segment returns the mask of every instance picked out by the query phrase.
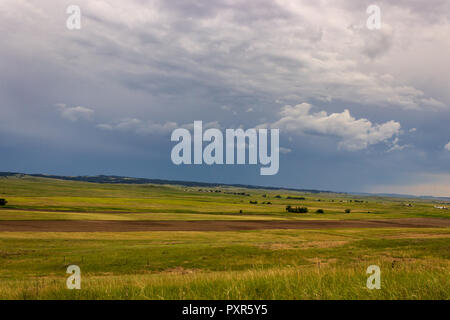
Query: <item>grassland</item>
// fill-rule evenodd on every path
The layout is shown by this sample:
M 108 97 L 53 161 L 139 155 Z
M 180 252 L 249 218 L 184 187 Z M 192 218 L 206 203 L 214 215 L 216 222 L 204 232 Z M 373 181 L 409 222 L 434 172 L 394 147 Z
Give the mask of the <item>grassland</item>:
M 449 299 L 450 292 L 450 228 L 370 228 L 366 229 L 282 230 L 155 232 L 0 232 L 0 299 L 359 299 Z M 278 190 L 252 190 L 233 188 L 188 188 L 179 186 L 129 185 L 98 184 L 26 177 L 0 178 L 0 198 L 8 199 L 8 206 L 0 210 L 0 222 L 6 220 L 180 220 L 231 220 L 378 219 L 426 217 L 448 218 L 448 211 L 435 209 L 432 201 L 375 197 L 358 197 L 342 194 L 312 194 Z M 78 264 L 82 271 L 82 290 L 68 290 L 65 286 L 67 265 Z M 366 289 L 366 267 L 374 264 L 380 266 L 382 286 L 380 290 Z M 285 209 L 286 205 L 304 206 L 309 208 L 309 214 L 288 213 Z M 286 199 L 290 197 L 305 197 L 305 200 Z M 325 213 L 314 213 L 318 209 L 323 209 Z M 251 195 L 236 195 L 240 191 Z M 352 213 L 344 212 L 348 207 Z M 250 200 L 259 204 L 249 204 Z

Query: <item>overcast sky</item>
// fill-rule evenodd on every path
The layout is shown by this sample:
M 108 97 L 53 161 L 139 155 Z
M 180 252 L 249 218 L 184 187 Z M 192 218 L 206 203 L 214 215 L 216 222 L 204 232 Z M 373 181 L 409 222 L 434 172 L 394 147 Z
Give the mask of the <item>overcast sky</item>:
M 0 171 L 73 175 L 111 174 L 142 177 L 309 188 L 343 191 L 408 193 L 422 195 L 450 196 L 450 4 L 449 0 L 343 1 L 267 1 L 109 0 L 41 1 L 1 0 L 0 8 Z M 264 126 L 280 129 L 280 169 L 276 176 L 259 176 L 259 166 L 175 166 L 170 160 L 170 134 L 176 128 L 192 124 L 194 120 L 201 120 L 211 128 L 251 128 Z M 70 30 L 66 27 L 67 7 L 76 3 L 81 9 L 81 30 Z M 372 3 L 381 8 L 381 30 L 369 30 L 366 26 L 367 8 Z

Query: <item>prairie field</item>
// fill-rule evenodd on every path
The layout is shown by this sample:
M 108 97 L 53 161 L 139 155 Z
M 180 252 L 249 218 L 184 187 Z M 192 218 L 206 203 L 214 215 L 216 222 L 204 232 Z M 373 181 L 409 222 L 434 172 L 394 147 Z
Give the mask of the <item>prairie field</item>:
M 103 184 L 21 176 L 0 177 L 0 196 L 9 202 L 0 209 L 0 299 L 450 299 L 450 211 L 434 208 L 441 202 L 434 200 L 365 196 L 331 193 L 313 193 L 282 190 L 248 189 L 224 186 L 211 188 L 168 185 Z M 66 287 L 67 269 L 72 264 L 81 268 L 81 290 L 70 290 Z M 381 289 L 367 289 L 367 268 L 372 265 L 380 266 Z M 287 212 L 288 206 L 309 208 L 307 213 Z M 229 229 L 207 228 L 208 224 L 221 225 L 221 220 Z M 64 232 L 48 225 L 73 226 Z M 121 224 L 145 227 L 140 229 L 120 228 Z

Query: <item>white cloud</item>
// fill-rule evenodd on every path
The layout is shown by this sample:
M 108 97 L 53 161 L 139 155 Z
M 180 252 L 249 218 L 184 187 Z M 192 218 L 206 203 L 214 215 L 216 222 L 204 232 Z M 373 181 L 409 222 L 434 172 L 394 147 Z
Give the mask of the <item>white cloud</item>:
M 54 105 L 56 106 L 61 116 L 62 117 L 73 122 L 75 122 L 81 119 L 86 120 L 92 120 L 92 117 L 94 113 L 94 110 L 81 106 L 72 107 L 68 107 L 64 104 L 58 104 Z
M 341 113 L 332 113 L 328 115 L 325 111 L 314 113 L 310 113 L 312 106 L 306 102 L 295 106 L 284 106 L 280 112 L 281 118 L 277 121 L 269 125 L 273 128 L 278 128 L 285 131 L 300 134 L 305 134 L 328 135 L 338 137 L 340 140 L 337 147 L 348 150 L 359 150 L 367 148 L 370 145 L 389 140 L 400 133 L 400 123 L 392 120 L 382 124 L 374 124 L 365 118 L 356 119 L 350 114 L 349 110 L 345 110 Z
M 450 151 L 450 142 L 448 142 L 445 146 L 444 148 L 449 151 Z
M 155 123 L 151 121 L 143 121 L 139 119 L 133 118 L 125 118 L 113 124 L 107 123 L 102 123 L 97 125 L 97 128 L 110 131 L 117 130 L 115 131 L 129 132 L 133 132 L 137 134 L 143 135 L 156 134 L 166 134 L 171 132 L 177 128 L 184 128 L 189 130 L 193 130 L 193 123 L 189 123 L 180 125 L 173 121 L 169 121 L 164 123 Z M 202 126 L 204 130 L 211 128 L 221 129 L 221 124 L 217 121 L 213 121 L 209 122 L 204 122 Z
M 408 147 L 410 147 L 410 145 L 400 145 L 399 142 L 399 138 L 397 137 L 395 137 L 392 142 L 388 143 L 390 146 L 390 147 L 387 152 L 398 151 L 400 151 Z
M 115 128 L 119 130 L 124 130 L 124 131 L 132 129 L 136 129 L 140 127 L 142 125 L 142 121 L 138 119 L 134 118 L 126 118 L 121 120 L 116 124 Z
M 156 134 L 164 134 L 168 133 L 172 131 L 178 127 L 178 123 L 170 121 L 161 124 L 159 123 L 154 123 L 150 121 L 143 121 L 139 119 L 133 118 L 126 118 L 121 120 L 114 124 L 102 123 L 97 125 L 98 128 L 111 131 L 114 130 L 126 132 L 133 132 L 137 134 L 143 135 Z

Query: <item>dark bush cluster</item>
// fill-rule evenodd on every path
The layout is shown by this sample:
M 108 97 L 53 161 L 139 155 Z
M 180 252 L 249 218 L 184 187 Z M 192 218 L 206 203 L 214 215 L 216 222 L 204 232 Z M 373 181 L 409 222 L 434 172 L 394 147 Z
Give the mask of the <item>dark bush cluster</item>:
M 304 197 L 298 197 L 292 196 L 288 196 L 287 199 L 300 200 L 306 200 L 306 198 Z
M 257 204 L 258 202 L 259 201 L 254 201 L 250 200 L 249 203 L 252 204 Z
M 250 196 L 250 194 L 243 192 L 223 192 L 226 194 L 238 195 L 245 196 Z
M 351 211 L 351 209 L 345 209 L 345 213 L 350 213 Z
M 293 207 L 289 205 L 286 207 L 286 211 L 288 212 L 295 213 L 306 213 L 308 212 L 308 208 L 304 207 Z
M 324 210 L 322 209 L 318 209 L 317 208 L 316 213 L 324 213 Z
M 7 203 L 6 199 L 0 199 L 0 206 L 5 206 Z
M 199 192 L 206 192 L 215 193 L 213 192 L 217 193 L 221 193 L 223 191 L 216 189 L 215 190 L 213 189 L 208 190 L 206 189 L 207 190 L 202 189 L 198 189 Z

